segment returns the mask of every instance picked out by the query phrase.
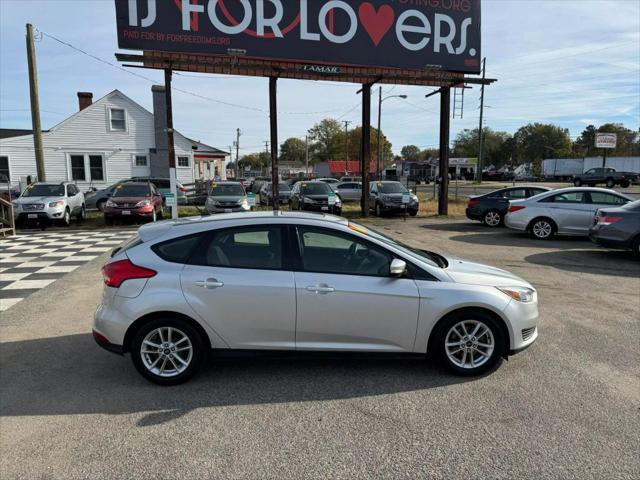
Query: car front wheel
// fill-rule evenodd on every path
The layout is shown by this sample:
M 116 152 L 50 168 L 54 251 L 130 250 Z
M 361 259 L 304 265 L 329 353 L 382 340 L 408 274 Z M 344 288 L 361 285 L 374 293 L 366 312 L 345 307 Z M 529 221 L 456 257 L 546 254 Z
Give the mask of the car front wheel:
M 497 321 L 489 315 L 483 312 L 465 312 L 453 315 L 444 321 L 438 328 L 435 347 L 438 359 L 445 367 L 454 373 L 467 376 L 479 375 L 492 369 L 500 363 L 503 355 L 505 338 Z
M 606 182 L 606 187 L 609 188 L 614 188 L 615 184 L 614 180 L 612 179 L 607 179 Z
M 69 209 L 65 209 L 65 211 L 64 213 L 61 221 L 62 221 L 63 226 L 69 226 L 71 218 Z
M 131 347 L 132 360 L 135 367 L 142 376 L 155 383 L 162 385 L 173 385 L 181 383 L 192 377 L 200 368 L 206 356 L 205 344 L 200 334 L 188 323 L 180 319 L 160 318 L 145 324 L 134 335 Z

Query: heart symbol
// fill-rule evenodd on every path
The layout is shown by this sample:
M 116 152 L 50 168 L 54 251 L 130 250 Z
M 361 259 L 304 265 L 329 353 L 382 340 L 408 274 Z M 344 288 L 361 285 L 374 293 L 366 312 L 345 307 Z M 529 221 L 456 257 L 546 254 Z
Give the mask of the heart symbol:
M 391 27 L 395 19 L 395 14 L 392 8 L 388 5 L 384 5 L 379 8 L 377 12 L 372 4 L 368 2 L 365 2 L 360 5 L 358 12 L 359 19 L 375 45 L 377 46 Z

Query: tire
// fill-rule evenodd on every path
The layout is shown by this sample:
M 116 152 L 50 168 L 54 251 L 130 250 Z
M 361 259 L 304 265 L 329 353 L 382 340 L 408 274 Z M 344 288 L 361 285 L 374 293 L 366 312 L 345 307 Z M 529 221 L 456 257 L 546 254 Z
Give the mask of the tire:
M 577 178 L 575 179 L 574 179 L 573 183 L 575 187 L 578 187 L 582 186 L 582 182 L 581 179 Z
M 436 328 L 433 340 L 430 345 L 434 352 L 436 361 L 453 373 L 464 376 L 478 376 L 495 368 L 501 363 L 505 350 L 506 339 L 503 330 L 496 319 L 487 313 L 480 311 L 466 310 L 452 315 L 440 322 Z
M 159 212 L 158 213 L 158 219 L 164 219 L 164 212 L 163 208 L 160 208 Z
M 635 257 L 640 260 L 640 236 L 637 236 L 632 243 L 632 252 Z
M 376 202 L 375 206 L 374 215 L 378 217 L 382 217 L 382 210 L 379 202 Z
M 176 385 L 186 381 L 196 374 L 207 356 L 207 350 L 205 341 L 197 330 L 184 320 L 168 318 L 158 318 L 142 325 L 134 334 L 130 346 L 131 356 L 134 366 L 143 377 L 159 385 Z M 163 345 L 167 347 L 161 353 L 157 347 L 152 347 L 148 343 L 143 345 L 144 340 L 155 345 Z M 168 341 L 169 328 L 170 329 L 172 342 Z M 183 362 L 175 362 L 176 355 Z M 162 339 L 164 343 L 160 342 L 160 332 L 162 332 Z M 189 346 L 191 349 L 178 350 Z
M 86 216 L 86 211 L 84 203 L 81 208 L 81 209 L 80 213 L 76 216 L 76 220 L 79 222 L 80 222 L 84 221 Z
M 70 225 L 71 217 L 70 212 L 68 208 L 66 208 L 62 218 L 61 221 L 63 226 L 67 227 Z
M 491 209 L 486 212 L 483 217 L 483 223 L 491 228 L 495 228 L 501 226 L 503 222 L 503 216 L 499 211 L 495 209 Z
M 621 187 L 624 188 L 628 188 L 630 186 L 630 182 L 628 181 L 625 181 L 621 182 Z
M 615 187 L 615 183 L 613 179 L 610 178 L 606 180 L 606 187 L 609 188 L 613 188 Z
M 556 233 L 557 229 L 555 223 L 551 220 L 547 218 L 542 217 L 533 220 L 530 225 L 529 229 L 533 237 L 539 240 L 545 240 L 549 239 Z
M 101 200 L 97 202 L 96 207 L 100 212 L 104 212 L 104 208 L 106 203 L 106 200 Z
M 417 216 L 418 212 L 418 210 L 410 210 L 409 212 L 410 216 L 414 217 Z

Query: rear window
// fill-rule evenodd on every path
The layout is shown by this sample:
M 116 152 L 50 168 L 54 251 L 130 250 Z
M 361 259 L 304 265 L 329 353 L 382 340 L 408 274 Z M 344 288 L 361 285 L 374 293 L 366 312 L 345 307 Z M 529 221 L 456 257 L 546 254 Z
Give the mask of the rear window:
M 168 262 L 184 264 L 190 257 L 195 248 L 201 240 L 204 234 L 199 234 L 175 238 L 152 246 L 151 248 L 159 257 Z

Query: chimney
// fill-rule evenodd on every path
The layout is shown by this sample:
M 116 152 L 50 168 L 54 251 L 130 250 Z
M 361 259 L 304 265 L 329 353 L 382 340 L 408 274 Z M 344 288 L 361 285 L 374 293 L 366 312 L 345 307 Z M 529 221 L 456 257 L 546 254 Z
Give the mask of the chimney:
M 93 94 L 90 92 L 77 92 L 78 99 L 79 105 L 79 111 L 81 111 L 93 104 L 92 103 Z

